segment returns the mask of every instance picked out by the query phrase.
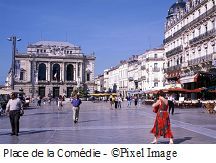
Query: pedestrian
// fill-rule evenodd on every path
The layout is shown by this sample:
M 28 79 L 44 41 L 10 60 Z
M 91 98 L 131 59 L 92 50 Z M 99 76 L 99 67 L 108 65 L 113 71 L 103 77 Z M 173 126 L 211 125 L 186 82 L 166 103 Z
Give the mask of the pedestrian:
M 134 99 L 135 108 L 137 108 L 138 100 L 138 96 L 136 95 L 135 94 Z
M 126 97 L 127 101 L 127 107 L 130 107 L 131 105 L 131 97 L 129 96 Z
M 114 99 L 112 95 L 111 95 L 109 99 L 111 108 L 111 110 L 114 103 Z
M 77 123 L 79 118 L 79 114 L 80 106 L 82 102 L 80 99 L 78 94 L 74 95 L 74 96 L 71 102 L 72 106 L 73 114 L 73 119 L 74 123 Z
M 142 102 L 141 98 L 138 98 L 138 106 L 141 107 Z
M 21 113 L 22 111 L 23 113 L 23 106 L 22 102 L 18 97 L 17 99 L 17 95 L 14 93 L 11 94 L 11 98 L 8 102 L 6 108 L 6 112 L 9 112 L 9 116 L 11 125 L 12 132 L 11 135 L 15 135 L 18 136 L 19 130 L 19 121 Z
M 119 96 L 118 99 L 118 108 L 121 108 L 121 105 L 122 101 L 123 101 L 121 96 Z
M 118 107 L 118 97 L 116 96 L 114 97 L 114 101 L 115 109 L 119 108 Z
M 38 99 L 37 104 L 37 106 L 41 106 L 41 101 L 42 97 L 40 96 L 38 96 L 37 101 Z
M 58 99 L 58 110 L 62 110 L 63 108 L 63 97 L 60 95 Z
M 174 109 L 175 105 L 174 102 L 175 100 L 173 96 L 171 94 L 168 98 L 169 112 L 170 115 L 170 110 L 172 115 L 174 114 Z
M 154 139 L 152 143 L 152 144 L 156 144 L 158 142 L 158 138 L 161 136 L 163 136 L 165 138 L 169 138 L 169 143 L 172 144 L 173 144 L 173 135 L 171 129 L 170 120 L 168 112 L 167 113 L 168 107 L 168 100 L 165 99 L 163 91 L 159 91 L 158 94 L 159 98 L 158 98 L 157 102 L 152 105 L 153 109 L 153 110 L 156 114 L 156 118 L 154 124 L 154 126 L 151 131 L 154 135 Z
M 51 103 L 52 97 L 50 96 L 48 96 L 48 104 L 51 105 Z

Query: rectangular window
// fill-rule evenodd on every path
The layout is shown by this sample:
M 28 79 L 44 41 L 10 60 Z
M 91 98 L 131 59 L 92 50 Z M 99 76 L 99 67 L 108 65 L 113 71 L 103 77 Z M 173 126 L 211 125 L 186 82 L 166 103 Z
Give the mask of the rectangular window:
M 24 80 L 24 72 L 22 70 L 20 73 L 20 80 Z
M 154 85 L 154 87 L 158 87 L 158 82 L 155 82 Z
M 154 58 L 157 58 L 157 54 L 154 54 Z
M 87 81 L 90 81 L 90 74 L 88 72 L 87 77 Z
M 154 69 L 158 68 L 158 63 L 154 63 Z

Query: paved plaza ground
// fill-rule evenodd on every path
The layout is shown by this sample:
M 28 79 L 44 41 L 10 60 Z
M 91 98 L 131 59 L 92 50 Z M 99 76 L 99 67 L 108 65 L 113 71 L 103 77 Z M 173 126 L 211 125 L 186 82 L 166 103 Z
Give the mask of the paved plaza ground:
M 9 118 L 5 116 L 0 117 L 0 144 L 149 144 L 153 139 L 153 135 L 149 132 L 153 126 L 155 116 L 150 105 L 143 105 L 136 108 L 133 106 L 129 108 L 126 106 L 126 102 L 123 103 L 123 107 L 120 109 L 110 109 L 110 104 L 105 102 L 95 103 L 88 101 L 90 102 L 85 102 L 81 105 L 79 122 L 75 125 L 72 120 L 72 113 L 71 104 L 69 103 L 64 104 L 64 108 L 62 111 L 58 111 L 57 106 L 53 103 L 50 107 L 47 103 L 41 107 L 31 106 L 31 108 L 25 110 L 25 115 L 21 117 L 20 124 L 20 133 L 18 137 L 9 135 L 11 132 Z M 171 126 L 173 131 L 175 144 L 216 144 L 216 115 L 211 115 L 201 108 L 193 108 L 181 109 L 175 108 L 175 114 L 170 116 L 171 120 Z M 160 138 L 158 143 L 164 144 L 169 142 L 169 139 Z

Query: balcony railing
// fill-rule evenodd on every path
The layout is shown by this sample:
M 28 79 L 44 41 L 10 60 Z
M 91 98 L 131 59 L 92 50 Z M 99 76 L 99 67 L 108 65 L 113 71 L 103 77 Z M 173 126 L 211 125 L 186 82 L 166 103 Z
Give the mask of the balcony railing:
M 153 78 L 155 79 L 152 81 L 156 82 L 160 82 L 161 81 L 157 78 Z
M 134 80 L 133 77 L 129 77 L 128 79 L 129 81 L 133 81 Z
M 63 84 L 64 82 L 63 81 L 53 80 L 50 82 L 53 84 Z
M 168 57 L 170 57 L 174 55 L 182 52 L 183 50 L 183 46 L 181 46 L 183 45 L 179 46 L 167 52 L 166 55 Z
M 145 70 L 147 68 L 144 66 L 145 65 L 141 66 L 141 70 Z
M 190 44 L 195 44 L 202 40 L 203 40 L 211 36 L 214 37 L 215 33 L 216 35 L 216 30 L 215 29 L 211 29 L 213 30 L 208 31 L 203 34 L 199 35 L 201 36 L 196 37 L 189 41 Z
M 183 64 L 182 62 L 182 68 L 187 68 L 188 66 L 188 62 L 184 62 Z
M 146 77 L 144 76 L 142 76 L 139 78 L 138 79 L 139 82 L 142 81 L 146 80 Z
M 141 76 L 142 81 L 143 80 L 146 80 L 146 76 Z
M 77 84 L 77 81 L 67 81 L 66 79 L 65 83 L 68 84 Z
M 198 65 L 198 64 L 210 61 L 214 60 L 213 59 L 213 54 L 208 55 L 204 56 L 188 61 L 188 64 L 189 66 Z
M 149 57 L 147 58 L 146 59 L 147 63 L 149 61 L 163 61 L 165 59 L 161 58 Z
M 160 68 L 155 67 L 154 69 L 153 67 L 153 72 L 160 72 Z
M 38 80 L 38 84 L 49 84 L 50 82 L 46 80 Z
M 181 64 L 174 66 L 164 69 L 165 74 L 166 73 L 174 71 L 180 70 L 181 66 Z

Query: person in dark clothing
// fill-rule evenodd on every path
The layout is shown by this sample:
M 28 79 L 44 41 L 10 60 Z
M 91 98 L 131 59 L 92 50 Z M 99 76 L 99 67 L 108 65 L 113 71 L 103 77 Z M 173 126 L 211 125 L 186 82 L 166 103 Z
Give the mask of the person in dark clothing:
M 117 95 L 114 99 L 115 109 L 119 108 L 118 107 L 118 100 Z
M 173 116 L 174 112 L 174 106 L 175 108 L 174 100 L 175 100 L 172 95 L 168 97 L 169 113 L 170 115 L 170 111 Z
M 134 103 L 136 108 L 137 108 L 138 100 L 138 96 L 136 94 L 134 97 Z
M 37 106 L 41 106 L 41 98 L 42 100 L 41 96 L 38 96 L 37 101 L 38 99 L 37 104 Z

